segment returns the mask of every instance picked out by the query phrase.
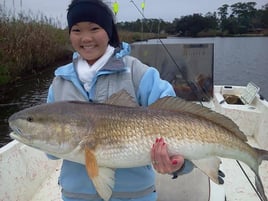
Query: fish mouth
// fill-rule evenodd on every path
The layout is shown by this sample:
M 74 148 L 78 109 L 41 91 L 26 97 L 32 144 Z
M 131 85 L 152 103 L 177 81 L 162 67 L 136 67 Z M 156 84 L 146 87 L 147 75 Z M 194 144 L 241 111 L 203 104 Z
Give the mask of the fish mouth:
M 13 131 L 9 134 L 12 139 L 19 141 L 19 142 L 24 144 L 30 146 L 39 150 L 41 150 L 38 146 L 34 146 L 34 145 L 32 141 L 31 139 L 30 141 L 30 138 L 25 136 L 24 134 L 22 138 L 21 134 L 20 136 L 21 132 L 17 129 L 16 133 L 15 131 Z
M 66 152 L 64 149 L 64 147 L 61 148 L 57 146 L 56 148 L 52 145 L 47 143 L 43 143 L 43 141 L 34 139 L 31 135 L 28 135 L 20 130 L 19 128 L 15 127 L 12 128 L 13 131 L 8 135 L 14 140 L 20 141 L 19 142 L 29 146 L 45 152 L 55 156 L 57 156 L 58 152 L 60 154 L 67 154 L 72 151 L 68 149 Z
M 11 129 L 14 130 L 10 133 L 10 137 L 13 139 L 17 140 L 21 142 L 26 143 L 28 144 L 30 140 L 30 135 L 26 135 L 26 134 L 22 132 L 22 130 L 15 126 L 10 125 Z
M 13 131 L 13 133 L 18 135 L 22 135 L 22 132 L 19 128 L 15 127 L 11 127 Z
M 9 134 L 12 139 L 17 140 L 21 142 L 25 142 L 24 143 L 28 142 L 28 139 L 27 141 L 25 137 L 23 138 L 21 137 L 21 133 L 18 131 L 13 131 Z

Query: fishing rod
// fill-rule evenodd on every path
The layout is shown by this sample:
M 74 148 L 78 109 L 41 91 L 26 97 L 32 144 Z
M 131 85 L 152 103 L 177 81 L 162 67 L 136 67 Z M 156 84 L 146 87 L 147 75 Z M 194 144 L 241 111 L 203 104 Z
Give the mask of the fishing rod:
M 166 52 L 170 58 L 171 60 L 175 65 L 178 70 L 182 76 L 182 77 L 187 84 L 189 86 L 196 97 L 201 105 L 203 106 L 202 101 L 203 100 L 199 97 L 201 96 L 197 94 L 197 88 L 196 87 L 200 88 L 200 86 L 198 84 L 194 83 L 195 86 L 191 85 L 193 84 L 189 82 L 180 66 L 179 66 L 174 58 L 166 46 L 161 39 L 161 38 L 158 37 L 158 39 L 161 44 L 164 48 Z M 263 201 L 263 200 L 256 188 L 253 184 L 242 166 L 238 160 L 236 160 L 240 168 L 244 175 L 247 179 L 253 189 L 261 201 Z M 144 14 L 144 12 L 142 12 L 133 0 L 130 0 L 130 1 L 135 7 L 141 15 L 145 21 L 147 19 Z M 198 91 L 202 91 L 200 92 L 207 97 L 207 94 L 202 90 L 198 90 Z M 147 29 L 149 30 L 148 24 L 146 22 Z

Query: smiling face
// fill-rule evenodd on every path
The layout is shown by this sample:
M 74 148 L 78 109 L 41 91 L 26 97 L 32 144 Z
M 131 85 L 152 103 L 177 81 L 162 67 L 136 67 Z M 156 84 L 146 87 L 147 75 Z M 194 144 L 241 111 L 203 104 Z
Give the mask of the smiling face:
M 70 31 L 70 40 L 73 47 L 90 65 L 94 64 L 105 52 L 107 48 L 109 40 L 109 38 L 105 30 L 97 24 L 89 22 L 80 22 L 74 25 L 73 25 Z

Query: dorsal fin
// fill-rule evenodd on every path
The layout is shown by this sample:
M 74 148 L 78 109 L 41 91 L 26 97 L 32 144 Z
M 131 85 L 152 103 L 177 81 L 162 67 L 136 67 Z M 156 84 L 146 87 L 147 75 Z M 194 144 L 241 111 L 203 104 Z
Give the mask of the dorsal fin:
M 246 137 L 236 124 L 229 118 L 210 109 L 206 107 L 204 107 L 195 103 L 189 102 L 186 101 L 177 97 L 164 97 L 149 106 L 149 108 L 154 109 L 161 109 L 187 113 L 201 117 L 206 119 L 221 126 L 235 134 L 238 137 L 244 141 L 248 141 Z
M 116 105 L 120 106 L 133 107 L 137 107 L 139 106 L 132 96 L 125 90 L 123 89 L 111 95 L 105 102 L 105 104 Z

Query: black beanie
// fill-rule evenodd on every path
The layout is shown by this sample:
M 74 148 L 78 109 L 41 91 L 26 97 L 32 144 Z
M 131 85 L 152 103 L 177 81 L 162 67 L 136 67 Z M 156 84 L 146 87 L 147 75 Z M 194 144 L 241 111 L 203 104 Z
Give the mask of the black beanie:
M 119 46 L 119 39 L 118 34 L 113 18 L 113 14 L 109 7 L 100 0 L 73 0 L 68 9 L 67 18 L 69 30 L 69 33 L 73 25 L 77 24 L 75 23 L 83 22 L 87 21 L 92 22 L 97 24 L 105 30 L 110 40 L 110 44 L 115 47 Z

